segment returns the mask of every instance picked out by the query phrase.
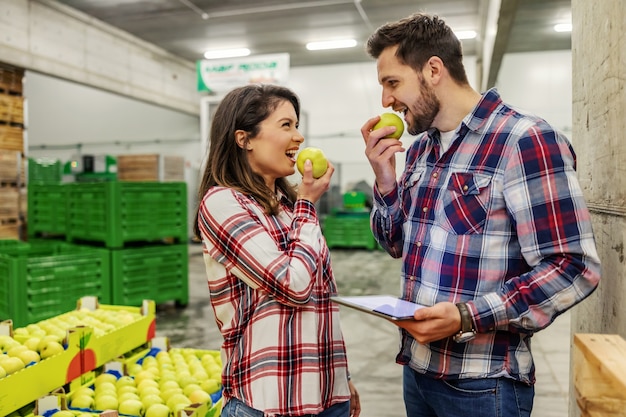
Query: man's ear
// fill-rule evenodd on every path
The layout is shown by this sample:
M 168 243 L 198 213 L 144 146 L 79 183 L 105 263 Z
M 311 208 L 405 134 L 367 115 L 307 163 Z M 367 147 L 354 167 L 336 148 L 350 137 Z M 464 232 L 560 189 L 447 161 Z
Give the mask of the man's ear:
M 431 56 L 424 67 L 424 72 L 425 78 L 435 85 L 439 83 L 443 75 L 445 68 L 443 61 L 437 56 Z
M 242 130 L 236 130 L 235 133 L 235 139 L 239 147 L 246 150 L 250 150 L 251 146 L 249 141 L 247 132 L 246 132 Z

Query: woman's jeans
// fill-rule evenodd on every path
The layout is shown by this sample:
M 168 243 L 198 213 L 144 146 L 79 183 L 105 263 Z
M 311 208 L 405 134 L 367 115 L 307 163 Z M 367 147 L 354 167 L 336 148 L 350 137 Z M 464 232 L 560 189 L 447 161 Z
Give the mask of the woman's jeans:
M 264 417 L 264 412 L 249 407 L 241 401 L 235 398 L 231 398 L 222 409 L 221 417 Z M 349 417 L 350 411 L 350 402 L 346 400 L 346 402 L 333 405 L 319 414 L 315 415 L 312 414 L 303 416 L 304 417 Z M 278 417 L 284 417 L 282 416 L 275 416 Z
M 492 417 L 530 417 L 534 396 L 534 387 L 508 378 L 495 378 L 450 380 L 434 379 L 414 371 L 410 367 L 405 365 L 403 372 L 403 393 L 407 417 L 464 417 L 469 416 Z

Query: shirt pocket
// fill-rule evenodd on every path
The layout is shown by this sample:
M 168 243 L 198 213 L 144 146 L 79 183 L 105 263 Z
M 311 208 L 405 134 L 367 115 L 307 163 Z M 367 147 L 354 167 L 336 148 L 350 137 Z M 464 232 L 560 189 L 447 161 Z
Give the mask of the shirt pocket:
M 418 198 L 418 194 L 419 188 L 417 185 L 422 177 L 425 169 L 420 170 L 412 172 L 403 183 L 402 192 L 402 208 L 405 218 L 409 217 L 409 212 L 410 208 L 414 206 Z
M 476 173 L 452 173 L 443 196 L 443 227 L 456 235 L 478 234 L 482 233 L 487 216 L 492 177 L 488 175 Z

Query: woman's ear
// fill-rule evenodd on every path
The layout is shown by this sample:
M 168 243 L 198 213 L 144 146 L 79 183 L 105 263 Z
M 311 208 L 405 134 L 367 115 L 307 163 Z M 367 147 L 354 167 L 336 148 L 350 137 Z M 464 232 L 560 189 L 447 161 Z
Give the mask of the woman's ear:
M 248 139 L 248 133 L 242 130 L 236 130 L 235 133 L 235 139 L 239 147 L 246 150 L 250 150 L 251 149 L 249 140 Z

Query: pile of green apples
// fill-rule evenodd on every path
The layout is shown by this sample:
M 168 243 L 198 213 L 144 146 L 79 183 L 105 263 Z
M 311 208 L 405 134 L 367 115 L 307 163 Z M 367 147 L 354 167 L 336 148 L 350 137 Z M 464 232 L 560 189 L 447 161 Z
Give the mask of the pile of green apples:
M 142 318 L 141 313 L 124 310 L 81 309 L 68 312 L 61 315 L 22 327 L 14 329 L 12 337 L 8 335 L 0 335 L 0 378 L 3 378 L 20 370 L 32 363 L 37 363 L 44 359 L 54 356 L 64 351 L 63 343 L 69 330 L 78 326 L 88 326 L 92 328 L 95 336 L 102 336 Z
M 140 362 L 128 366 L 128 375 L 118 377 L 112 373 L 105 372 L 98 375 L 91 386 L 78 388 L 69 395 L 69 407 L 75 409 L 102 410 L 116 410 L 121 414 L 146 417 L 164 417 L 177 414 L 180 410 L 193 404 L 203 404 L 212 405 L 211 395 L 221 389 L 221 362 L 218 352 L 203 351 L 187 348 L 173 348 L 159 351 L 153 356 L 145 356 Z
M 13 333 L 15 338 L 24 339 L 30 337 L 42 337 L 48 335 L 52 335 L 56 336 L 61 340 L 66 337 L 67 330 L 80 326 L 87 326 L 92 328 L 95 336 L 99 337 L 125 326 L 143 317 L 140 313 L 126 310 L 112 310 L 98 309 L 94 310 L 86 309 L 75 310 L 35 323 L 19 328 L 15 329 Z
M 12 337 L 7 335 L 0 335 L 0 379 L 12 374 L 22 369 L 31 363 L 35 363 L 64 351 L 64 347 L 56 337 L 46 337 L 39 339 L 28 340 L 23 344 Z

